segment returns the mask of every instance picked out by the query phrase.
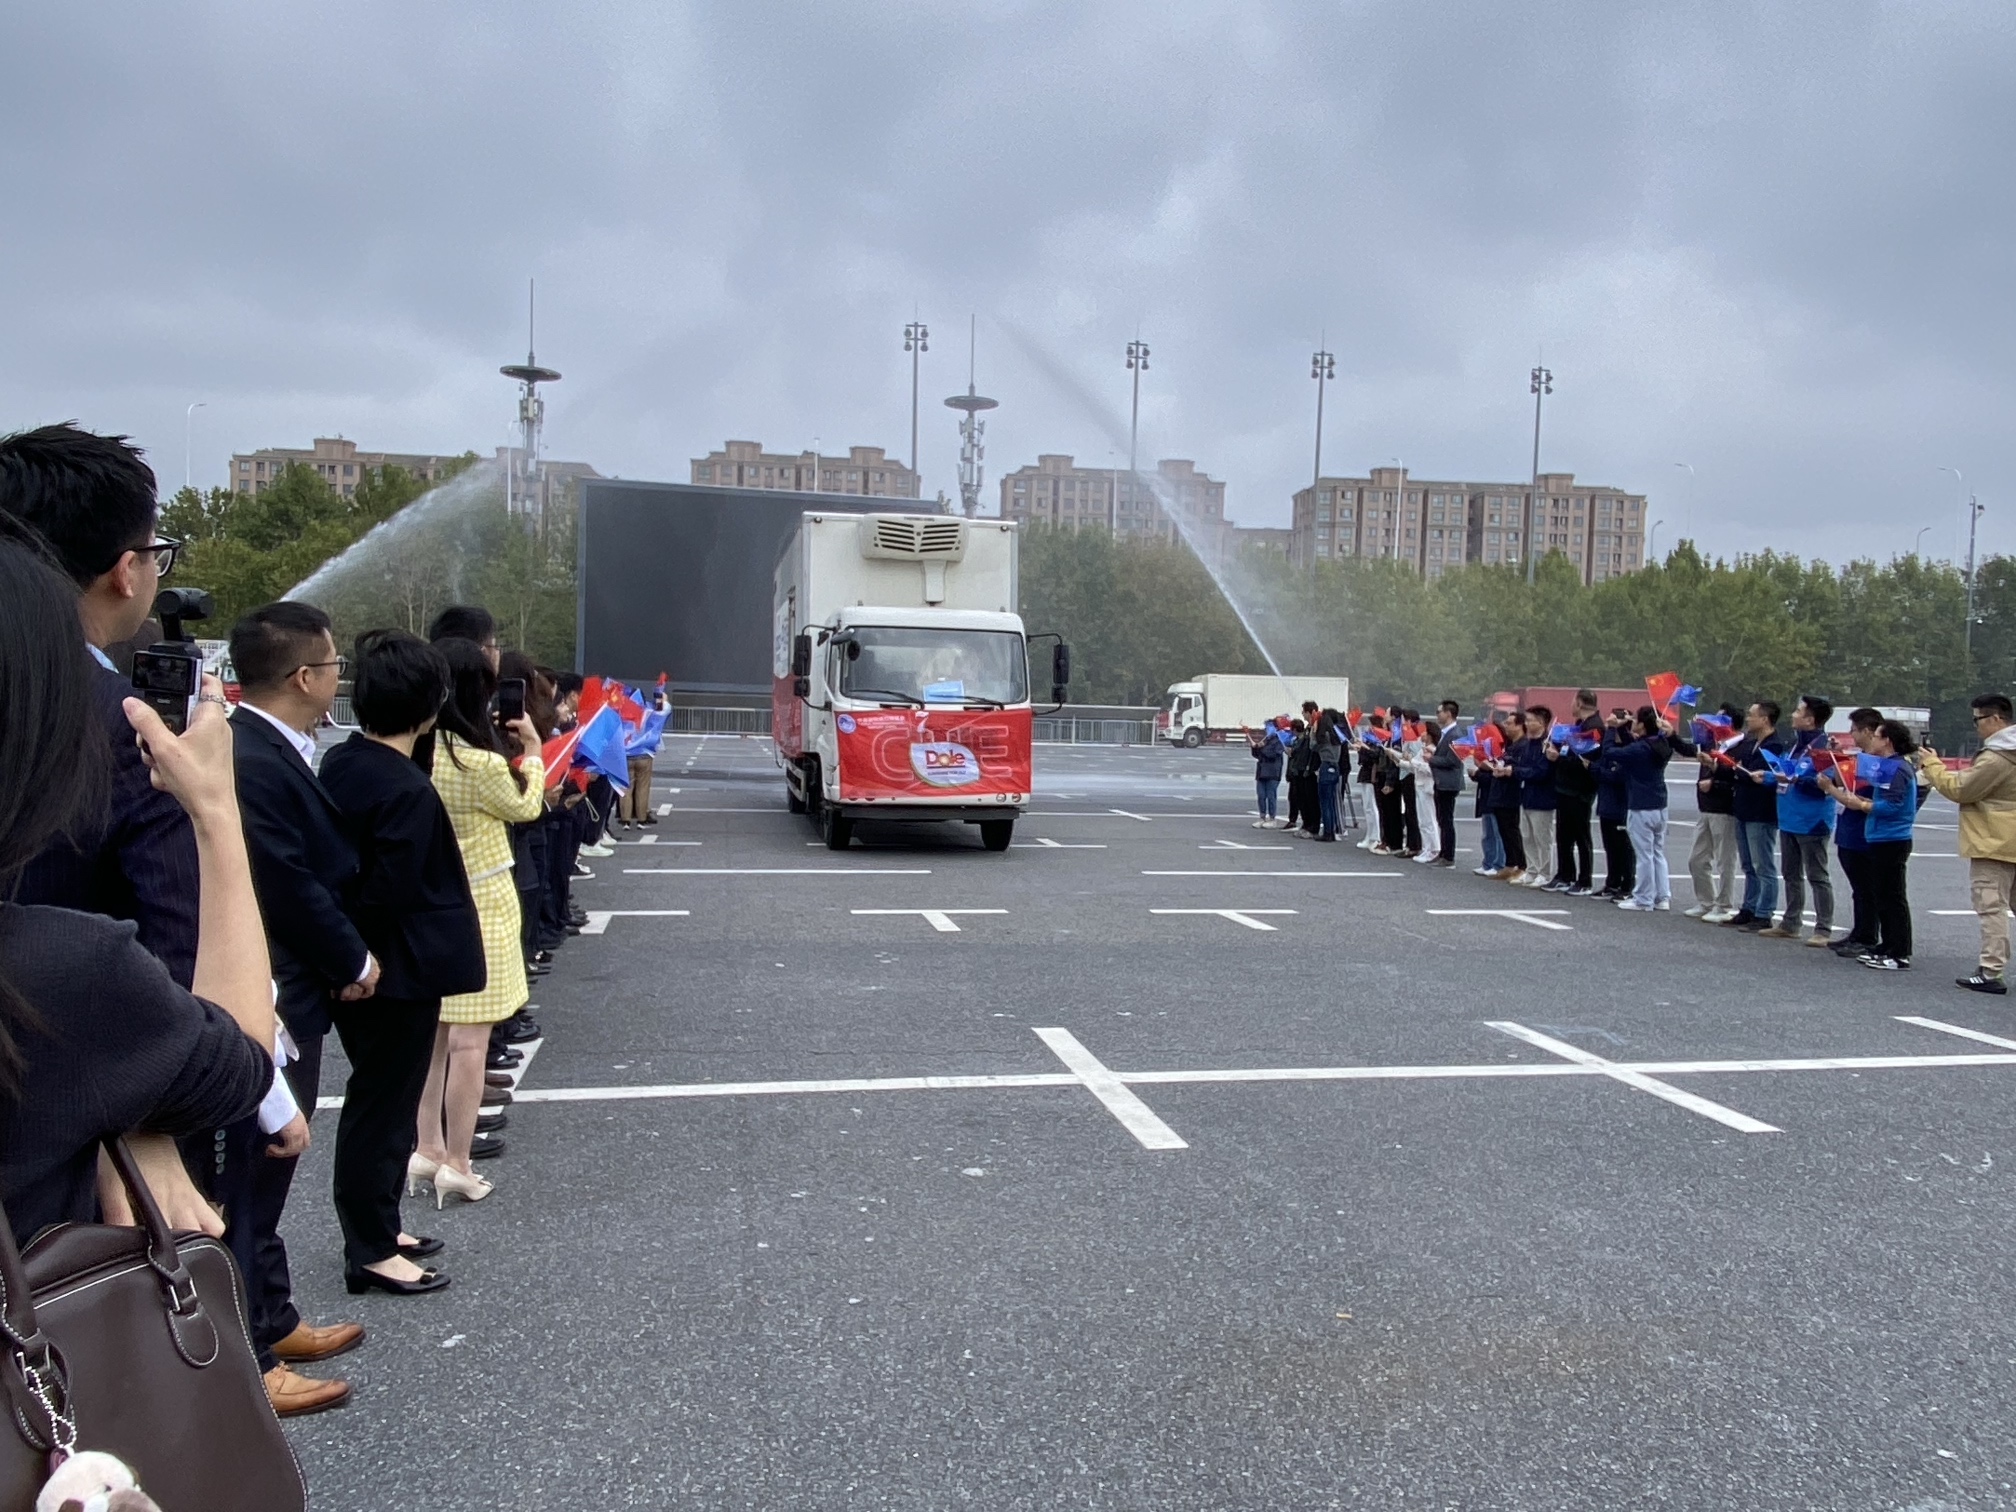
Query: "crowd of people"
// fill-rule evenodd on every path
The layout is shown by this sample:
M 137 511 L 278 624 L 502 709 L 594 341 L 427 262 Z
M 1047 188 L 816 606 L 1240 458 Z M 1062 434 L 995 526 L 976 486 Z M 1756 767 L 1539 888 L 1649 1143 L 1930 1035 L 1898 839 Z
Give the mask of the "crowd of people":
M 430 1192 L 436 1206 L 489 1199 L 517 1068 L 542 1030 L 530 1015 L 530 987 L 587 921 L 569 891 L 615 827 L 651 826 L 649 751 L 587 779 L 565 757 L 584 683 L 500 646 L 493 617 L 474 605 L 443 610 L 427 637 L 374 629 L 341 654 L 327 614 L 309 603 L 275 602 L 242 616 L 228 636 L 238 703 L 208 674 L 179 734 L 140 698 L 117 659 L 130 656 L 181 544 L 158 536 L 155 476 L 126 440 L 58 424 L 0 439 L 0 864 L 12 896 L 0 909 L 0 1201 L 19 1244 L 53 1223 L 132 1219 L 102 1143 L 124 1137 L 172 1225 L 222 1237 L 243 1279 L 250 1337 L 273 1409 L 287 1417 L 343 1405 L 350 1386 L 300 1370 L 361 1346 L 361 1325 L 305 1322 L 296 1307 L 282 1220 L 319 1096 L 324 1042 L 333 1031 L 349 1065 L 334 1141 L 332 1194 L 348 1291 L 427 1295 L 449 1285 L 443 1242 L 406 1227 L 401 1198 Z M 357 730 L 323 752 L 331 712 L 346 677 Z
M 1456 867 L 1456 807 L 1470 788 L 1483 851 L 1475 874 L 1516 887 L 1608 900 L 1627 912 L 1670 912 L 1669 777 L 1677 762 L 1692 781 L 1696 812 L 1686 865 L 1695 898 L 1684 914 L 1709 925 L 1832 951 L 1878 972 L 1908 971 L 1914 950 L 1907 872 L 1918 808 L 1934 789 L 1960 806 L 1960 853 L 1969 859 L 1982 939 L 1978 968 L 1956 984 L 1976 992 L 2005 995 L 2011 895 L 2016 891 L 2016 728 L 2007 696 L 1982 694 L 1970 710 L 1985 747 L 1965 771 L 1953 771 L 1901 723 L 1868 706 L 1851 711 L 1845 739 L 1827 735 L 1834 705 L 1815 695 L 1800 698 L 1782 735 L 1780 706 L 1768 699 L 1685 718 L 1681 706 L 1598 709 L 1596 696 L 1585 688 L 1562 717 L 1541 705 L 1465 722 L 1456 702 L 1444 702 L 1428 717 L 1410 708 L 1343 713 L 1311 704 L 1248 735 L 1257 778 L 1257 828 L 1278 828 L 1321 844 L 1361 826 L 1346 771 L 1363 797 L 1362 849 L 1442 868 Z M 1837 936 L 1832 858 L 1849 882 L 1848 928 Z M 1604 863 L 1600 888 L 1594 870 L 1599 836 Z M 1286 779 L 1287 816 L 1279 815 L 1279 787 Z

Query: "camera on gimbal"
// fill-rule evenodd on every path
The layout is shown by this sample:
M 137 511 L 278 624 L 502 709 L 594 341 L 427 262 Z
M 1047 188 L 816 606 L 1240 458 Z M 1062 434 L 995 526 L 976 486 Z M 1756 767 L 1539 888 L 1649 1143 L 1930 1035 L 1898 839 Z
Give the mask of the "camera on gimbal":
M 203 658 L 184 626 L 185 621 L 205 621 L 214 611 L 214 600 L 208 591 L 191 588 L 170 588 L 158 593 L 152 611 L 163 627 L 163 639 L 150 648 L 135 652 L 131 680 L 140 698 L 156 711 L 170 730 L 179 735 L 185 731 L 201 686 Z

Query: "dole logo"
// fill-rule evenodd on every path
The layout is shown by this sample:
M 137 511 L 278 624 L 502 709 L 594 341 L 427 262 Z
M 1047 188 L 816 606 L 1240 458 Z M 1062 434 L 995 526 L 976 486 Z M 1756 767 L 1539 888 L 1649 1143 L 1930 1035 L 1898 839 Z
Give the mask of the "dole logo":
M 981 773 L 979 760 L 973 751 L 964 745 L 952 742 L 919 742 L 911 744 L 910 751 L 912 768 L 917 777 L 926 784 L 941 787 L 962 786 L 979 780 Z

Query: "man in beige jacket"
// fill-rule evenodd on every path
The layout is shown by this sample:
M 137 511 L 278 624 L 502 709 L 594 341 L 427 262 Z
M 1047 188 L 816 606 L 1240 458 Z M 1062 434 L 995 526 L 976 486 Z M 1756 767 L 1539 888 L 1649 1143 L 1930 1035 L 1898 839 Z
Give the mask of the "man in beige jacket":
M 1970 862 L 1972 903 L 1980 921 L 1981 943 L 1979 968 L 1974 975 L 1955 979 L 1961 988 L 2000 996 L 2008 991 L 2003 974 L 2010 955 L 2010 904 L 2016 888 L 2016 730 L 2010 698 L 1990 693 L 1971 700 L 1972 717 L 1985 745 L 1966 773 L 1951 773 L 1928 746 L 1919 771 L 1934 789 L 1960 807 L 1959 850 Z

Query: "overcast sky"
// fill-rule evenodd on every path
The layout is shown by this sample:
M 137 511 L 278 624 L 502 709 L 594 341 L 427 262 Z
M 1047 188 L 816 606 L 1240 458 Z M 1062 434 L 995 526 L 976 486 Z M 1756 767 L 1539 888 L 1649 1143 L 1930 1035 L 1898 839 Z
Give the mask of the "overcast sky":
M 1957 466 L 1985 503 L 1984 546 L 2016 551 L 2013 276 L 2016 11 L 2006 0 L 1526 4 L 1157 0 L 1128 4 L 575 0 L 341 0 L 333 6 L 112 1 L 8 6 L 0 17 L 0 430 L 64 417 L 137 436 L 169 489 L 183 479 L 185 407 L 194 401 L 194 478 L 220 484 L 229 452 L 341 433 L 377 450 L 488 450 L 506 439 L 514 393 L 495 368 L 524 356 L 526 278 L 539 280 L 539 358 L 566 374 L 549 392 L 548 451 L 622 476 L 685 481 L 688 461 L 733 435 L 778 449 L 870 443 L 908 452 L 907 319 L 929 322 L 922 453 L 927 491 L 956 492 L 956 417 L 938 401 L 965 386 L 967 314 L 978 314 L 980 388 L 1002 400 L 988 434 L 988 481 L 1048 450 L 1125 462 L 1126 342 L 1138 333 L 1154 351 L 1142 394 L 1142 457 L 1185 456 L 1227 483 L 1228 512 L 1243 523 L 1282 523 L 1313 462 L 1311 350 L 1324 338 L 1338 359 L 1323 438 L 1326 472 L 1356 473 L 1399 456 L 1421 477 L 1513 480 L 1529 470 L 1535 354 L 1555 372 L 1542 467 L 1649 494 L 1663 544 L 1688 531 L 1713 550 L 1854 556 L 1965 549 Z

